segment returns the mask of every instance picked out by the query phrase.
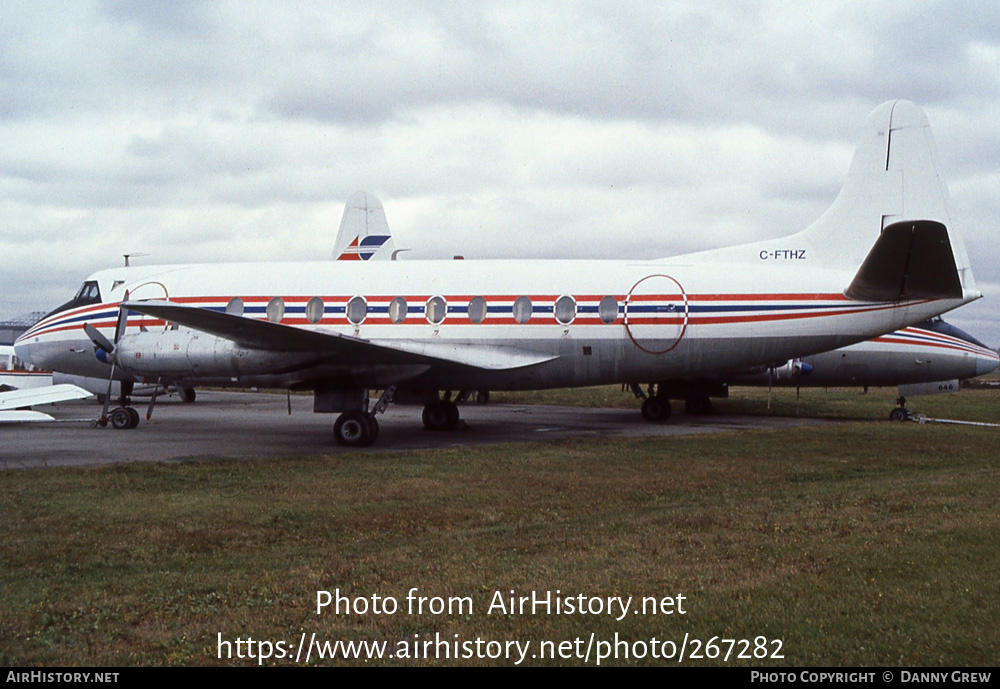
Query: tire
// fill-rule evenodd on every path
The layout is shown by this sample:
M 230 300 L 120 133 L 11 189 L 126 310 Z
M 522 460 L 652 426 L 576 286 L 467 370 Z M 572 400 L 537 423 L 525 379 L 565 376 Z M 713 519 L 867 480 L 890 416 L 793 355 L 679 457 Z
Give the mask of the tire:
M 138 411 L 132 407 L 127 407 L 126 410 L 128 412 L 130 419 L 130 424 L 128 427 L 129 429 L 133 429 L 138 427 L 141 420 L 140 415 Z
M 909 415 L 908 411 L 904 408 L 898 407 L 892 410 L 889 415 L 890 420 L 893 421 L 902 422 L 907 420 Z
M 335 424 L 334 431 L 336 443 L 349 447 L 360 447 L 370 443 L 374 440 L 367 414 L 360 411 L 349 411 L 340 415 Z
M 181 392 L 181 401 L 184 403 L 193 403 L 196 398 L 196 392 L 194 388 L 183 388 Z
M 376 417 L 372 414 L 365 414 L 366 420 L 368 427 L 367 437 L 363 445 L 368 446 L 372 445 L 378 437 L 380 430 L 380 426 Z
M 444 402 L 447 413 L 447 421 L 446 430 L 452 430 L 456 428 L 460 419 L 460 412 L 458 406 L 451 402 Z
M 132 428 L 132 416 L 129 412 L 128 408 L 120 407 L 113 410 L 110 414 L 109 419 L 112 427 L 117 430 L 122 430 Z
M 669 399 L 658 395 L 646 399 L 642 405 L 641 411 L 643 418 L 651 422 L 662 423 L 668 420 L 671 414 L 671 408 Z
M 453 430 L 457 425 L 460 418 L 460 414 L 458 408 L 454 403 L 441 401 L 425 406 L 422 415 L 422 419 L 424 426 L 427 430 L 438 431 Z
M 422 421 L 425 429 L 433 431 L 444 430 L 447 424 L 447 411 L 442 403 L 436 402 L 425 406 L 422 413 Z

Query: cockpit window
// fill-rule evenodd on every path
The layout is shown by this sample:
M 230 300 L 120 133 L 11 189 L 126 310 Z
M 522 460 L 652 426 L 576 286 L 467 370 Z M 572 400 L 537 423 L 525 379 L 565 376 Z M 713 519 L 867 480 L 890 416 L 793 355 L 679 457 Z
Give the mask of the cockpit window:
M 101 303 L 101 293 L 97 281 L 85 281 L 75 296 L 71 301 L 67 302 L 51 312 L 51 314 L 57 313 L 82 306 Z
M 87 281 L 83 283 L 74 300 L 80 302 L 80 304 L 96 303 L 100 303 L 100 290 L 96 281 Z

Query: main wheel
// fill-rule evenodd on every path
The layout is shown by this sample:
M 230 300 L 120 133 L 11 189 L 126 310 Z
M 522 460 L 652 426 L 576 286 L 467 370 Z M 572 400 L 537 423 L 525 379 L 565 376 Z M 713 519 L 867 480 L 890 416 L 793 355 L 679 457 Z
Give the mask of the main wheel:
M 671 408 L 669 399 L 658 395 L 647 398 L 642 405 L 641 412 L 644 419 L 653 422 L 664 422 L 670 417 Z
M 447 413 L 447 424 L 445 430 L 452 430 L 456 428 L 460 419 L 460 412 L 458 406 L 452 402 L 444 402 Z
M 370 421 L 370 415 L 361 411 L 349 411 L 340 415 L 335 423 L 334 432 L 336 441 L 340 444 L 350 447 L 359 447 L 371 444 L 377 431 L 372 430 L 373 426 Z
M 457 425 L 460 418 L 460 413 L 457 405 L 451 402 L 441 401 L 426 405 L 422 414 L 422 419 L 424 426 L 427 430 L 441 431 L 454 429 Z
M 365 414 L 367 425 L 368 423 L 368 436 L 363 444 L 366 446 L 372 445 L 378 437 L 380 430 L 380 426 L 376 417 L 372 414 Z

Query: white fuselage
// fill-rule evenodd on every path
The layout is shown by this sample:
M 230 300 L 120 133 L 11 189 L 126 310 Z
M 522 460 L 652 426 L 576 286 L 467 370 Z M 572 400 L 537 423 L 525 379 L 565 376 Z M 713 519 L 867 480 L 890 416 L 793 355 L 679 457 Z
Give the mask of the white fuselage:
M 747 385 L 808 387 L 897 386 L 931 382 L 964 380 L 987 374 L 997 369 L 1000 362 L 1000 355 L 960 330 L 948 327 L 937 328 L 932 323 L 930 327 L 908 327 L 853 345 L 792 360 L 779 367 L 740 372 L 725 379 L 732 385 Z
M 90 277 L 101 285 L 102 302 L 52 313 L 18 340 L 18 348 L 36 365 L 78 375 L 107 376 L 107 364 L 98 361 L 82 325 L 89 322 L 112 339 L 119 302 L 161 300 L 220 311 L 242 311 L 243 317 L 415 350 L 424 347 L 433 359 L 451 347 L 477 351 L 484 365 L 411 365 L 369 358 L 360 360 L 320 351 L 276 351 L 242 346 L 233 340 L 182 328 L 173 330 L 161 320 L 132 313 L 121 345 L 129 355 L 118 359 L 126 373 L 190 384 L 312 386 L 320 383 L 346 387 L 400 385 L 423 389 L 535 389 L 619 382 L 644 382 L 719 374 L 782 361 L 859 342 L 921 321 L 975 298 L 882 303 L 849 300 L 842 294 L 852 274 L 814 267 L 808 257 L 720 263 L 704 254 L 661 261 L 414 261 L 357 264 L 341 262 L 215 264 L 112 269 Z M 490 365 L 491 356 L 504 359 L 523 355 L 527 365 Z

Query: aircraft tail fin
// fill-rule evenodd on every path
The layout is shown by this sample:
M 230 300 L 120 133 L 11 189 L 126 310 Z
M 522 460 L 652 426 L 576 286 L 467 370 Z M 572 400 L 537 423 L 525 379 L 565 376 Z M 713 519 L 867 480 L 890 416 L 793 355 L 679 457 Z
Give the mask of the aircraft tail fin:
M 332 259 L 337 260 L 388 260 L 393 258 L 395 249 L 382 204 L 374 195 L 363 191 L 357 191 L 347 200 L 335 243 Z
M 847 293 L 851 298 L 914 298 L 918 295 L 935 298 L 977 291 L 962 237 L 953 224 L 947 187 L 939 171 L 936 150 L 925 113 L 910 101 L 896 100 L 881 105 L 870 114 L 851 164 L 846 181 L 831 207 L 814 223 L 796 236 L 828 267 L 852 269 L 862 265 Z

